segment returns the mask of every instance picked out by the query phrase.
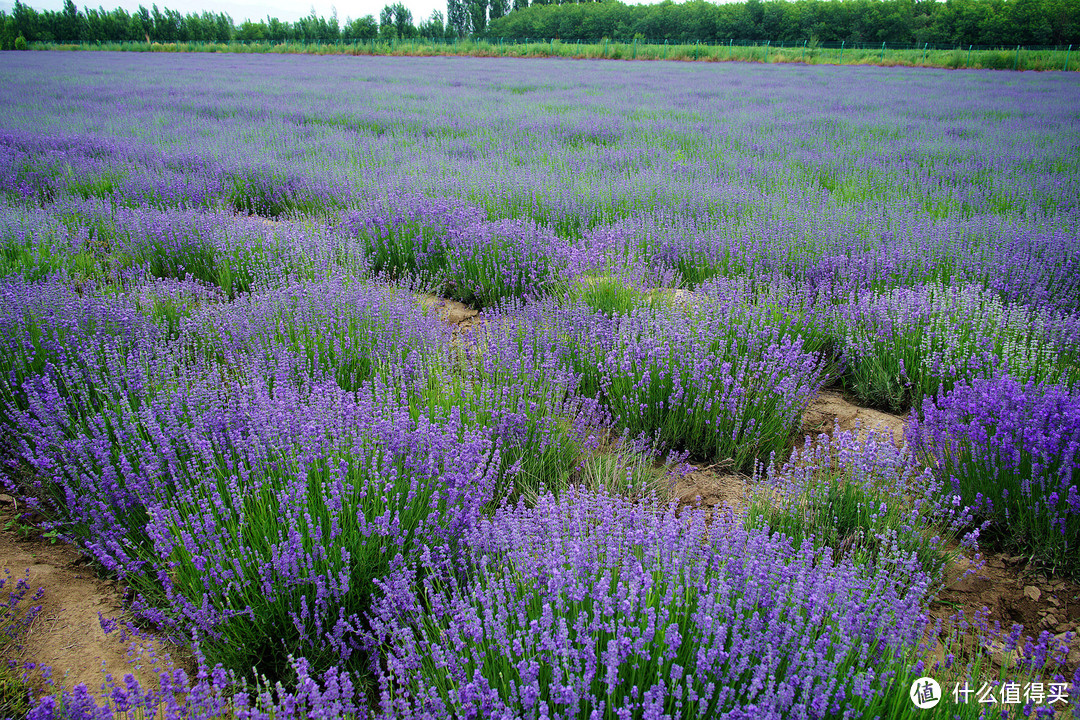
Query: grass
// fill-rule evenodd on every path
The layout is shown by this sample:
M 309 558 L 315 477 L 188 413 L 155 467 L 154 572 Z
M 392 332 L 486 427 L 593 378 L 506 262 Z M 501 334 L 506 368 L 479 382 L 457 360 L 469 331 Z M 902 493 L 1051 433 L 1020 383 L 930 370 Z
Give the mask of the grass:
M 1053 71 L 1066 69 L 1066 51 L 1057 50 L 997 49 L 968 50 L 959 48 L 910 49 L 848 48 L 798 45 L 787 48 L 761 44 L 736 46 L 725 43 L 648 43 L 635 41 L 567 42 L 538 39 L 527 41 L 523 39 L 470 39 L 454 42 L 435 42 L 425 39 L 390 42 L 383 40 L 324 43 L 201 43 L 197 42 L 157 43 L 136 42 L 71 45 L 38 42 L 30 45 L 31 50 L 153 52 L 196 52 L 256 54 L 301 54 L 330 55 L 519 57 L 528 58 L 548 57 L 650 61 L 678 61 L 831 64 L 918 67 Z M 510 87 L 510 93 L 527 93 L 528 86 Z M 1080 70 L 1080 61 L 1069 63 L 1069 71 Z

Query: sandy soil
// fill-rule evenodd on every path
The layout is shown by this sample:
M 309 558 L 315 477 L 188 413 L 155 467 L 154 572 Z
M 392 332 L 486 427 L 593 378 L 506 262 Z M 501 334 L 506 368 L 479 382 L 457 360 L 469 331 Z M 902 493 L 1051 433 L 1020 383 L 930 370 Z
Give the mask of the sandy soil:
M 91 691 L 99 690 L 108 672 L 119 682 L 130 672 L 144 687 L 157 685 L 157 677 L 147 662 L 148 657 L 158 657 L 160 662 L 167 662 L 173 647 L 155 640 L 122 640 L 119 631 L 106 635 L 101 626 L 98 614 L 107 619 L 123 619 L 123 590 L 113 581 L 100 578 L 88 561 L 74 547 L 44 538 L 36 531 L 22 532 L 17 528 L 18 514 L 9 496 L 0 495 L 0 569 L 8 569 L 14 579 L 23 577 L 28 568 L 31 592 L 43 587 L 42 609 L 20 641 L 21 648 L 14 657 L 20 662 L 31 662 L 51 668 L 53 682 L 69 688 L 83 682 Z M 134 667 L 141 659 L 142 669 Z M 29 593 L 22 603 L 29 603 Z
M 813 438 L 822 433 L 831 434 L 836 427 L 841 431 L 851 431 L 859 428 L 862 438 L 871 430 L 889 432 L 899 446 L 903 441 L 906 416 L 898 416 L 872 409 L 861 407 L 855 403 L 853 396 L 841 390 L 835 389 L 826 389 L 821 391 L 804 416 L 801 434 L 802 438 L 798 444 L 803 446 L 806 435 Z

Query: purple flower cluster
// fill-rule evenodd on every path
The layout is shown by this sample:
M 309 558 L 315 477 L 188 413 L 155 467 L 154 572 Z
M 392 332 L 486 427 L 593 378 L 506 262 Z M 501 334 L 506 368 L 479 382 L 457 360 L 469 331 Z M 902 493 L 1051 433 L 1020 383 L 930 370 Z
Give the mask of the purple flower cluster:
M 780 536 L 745 529 L 730 513 L 685 512 L 605 495 L 569 492 L 562 498 L 541 497 L 534 507 L 507 506 L 466 534 L 468 551 L 456 576 L 433 572 L 433 561 L 421 560 L 419 574 L 384 579 L 384 596 L 374 611 L 373 628 L 382 640 L 386 661 L 379 676 L 383 717 L 586 717 L 607 715 L 635 718 L 696 717 L 824 717 L 861 707 L 883 694 L 921 635 L 925 576 L 914 560 L 894 558 L 869 575 L 808 543 L 796 547 Z
M 598 367 L 601 391 L 617 427 L 626 429 L 631 436 L 642 433 L 701 457 L 732 461 L 736 469 L 748 468 L 755 460 L 783 450 L 825 377 L 825 361 L 820 354 L 805 350 L 801 336 L 792 337 L 781 323 L 774 322 L 772 307 L 756 303 L 751 293 L 705 291 L 689 299 L 675 299 L 670 308 L 636 310 L 618 319 Z
M 837 306 L 835 326 L 841 352 L 849 368 L 846 380 L 861 398 L 897 410 L 952 387 L 957 381 L 1006 374 L 1042 382 L 1080 382 L 1080 314 L 1065 314 L 1002 301 L 999 296 L 978 286 L 950 286 L 935 284 L 909 288 L 901 287 L 882 293 L 867 291 L 845 305 Z
M 1009 543 L 1061 567 L 1075 569 L 1080 553 L 1080 394 L 1074 389 L 1006 376 L 973 380 L 923 404 L 921 416 L 912 414 L 907 432 L 920 456 L 980 516 L 993 522 Z
M 783 463 L 774 462 L 750 485 L 748 506 L 745 519 L 749 526 L 768 528 L 771 532 L 782 533 L 797 543 L 810 538 L 818 546 L 831 548 L 836 554 L 872 566 L 885 553 L 912 553 L 935 584 L 946 582 L 945 569 L 963 548 L 976 548 L 979 535 L 971 511 L 952 487 L 921 464 L 909 446 L 897 446 L 892 436 L 871 429 L 862 439 L 857 432 L 842 432 L 837 428 L 832 437 L 823 434 Z

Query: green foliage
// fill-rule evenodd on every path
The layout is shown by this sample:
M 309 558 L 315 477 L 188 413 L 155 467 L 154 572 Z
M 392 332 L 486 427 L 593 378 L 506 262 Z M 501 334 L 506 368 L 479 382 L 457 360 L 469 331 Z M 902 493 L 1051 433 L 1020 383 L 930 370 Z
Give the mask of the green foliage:
M 23 50 L 32 42 L 101 46 L 112 43 L 142 43 L 145 50 L 161 49 L 219 51 L 232 41 L 256 48 L 323 52 L 337 44 L 371 43 L 381 36 L 388 46 L 399 39 L 421 37 L 439 41 L 473 34 L 489 39 L 560 38 L 563 44 L 559 49 L 534 43 L 526 54 L 574 54 L 567 41 L 611 39 L 587 50 L 592 56 L 676 59 L 735 59 L 715 46 L 734 39 L 745 44 L 772 41 L 772 48 L 796 45 L 811 40 L 797 61 L 819 61 L 823 45 L 846 42 L 850 50 L 860 45 L 934 45 L 954 48 L 975 45 L 999 47 L 1080 45 L 1080 9 L 1074 4 L 1051 0 L 1001 3 L 997 0 L 951 0 L 947 3 L 914 3 L 903 0 L 778 0 L 764 5 L 756 0 L 717 4 L 698 2 L 678 4 L 628 5 L 621 2 L 545 3 L 509 2 L 505 0 L 449 0 L 445 24 L 441 15 L 414 25 L 411 13 L 402 2 L 384 7 L 382 24 L 370 14 L 344 25 L 313 13 L 291 24 L 272 17 L 235 25 L 226 13 L 183 14 L 169 9 L 135 12 L 86 8 L 70 11 L 36 10 L 21 4 L 9 19 L 5 47 Z M 1006 51 L 979 59 L 978 67 L 1012 68 L 1016 63 L 1014 53 Z M 967 53 L 959 51 L 932 64 L 956 67 L 970 67 Z M 621 45 L 635 40 L 682 45 L 646 53 L 641 46 Z M 792 53 L 774 55 L 770 48 L 770 61 L 791 61 Z M 761 61 L 764 56 L 760 48 L 742 59 Z M 1028 58 L 1037 67 L 1062 66 Z M 867 60 L 858 56 L 844 62 Z
M 497 38 L 559 38 L 565 41 L 581 40 L 595 42 L 606 37 L 617 43 L 648 39 L 679 44 L 726 43 L 733 38 L 737 44 L 771 41 L 772 46 L 800 44 L 809 39 L 815 43 L 808 47 L 812 57 L 821 44 L 846 42 L 852 50 L 861 45 L 920 45 L 926 43 L 966 48 L 970 45 L 1012 46 L 1021 45 L 1049 46 L 1080 43 L 1080 10 L 1051 0 L 1003 4 L 990 0 L 955 0 L 945 3 L 907 3 L 903 0 L 846 0 L 837 3 L 826 0 L 778 0 L 767 4 L 768 13 L 758 0 L 740 2 L 633 5 L 620 2 L 536 4 L 491 21 L 485 36 Z M 607 51 L 630 55 L 632 50 L 615 45 Z M 761 61 L 765 55 L 759 47 L 756 60 Z M 706 47 L 690 52 L 709 52 Z
M 1070 384 L 1080 381 L 1079 348 L 1076 341 L 1055 335 L 1050 329 L 1061 320 L 1054 314 L 1013 303 L 1005 303 L 996 295 L 976 287 L 954 287 L 933 283 L 915 289 L 903 288 L 864 298 L 859 310 L 841 319 L 835 332 L 848 366 L 842 381 L 863 401 L 893 411 L 903 411 L 940 392 L 950 390 L 958 379 L 984 376 L 996 368 L 1004 368 L 1016 378 Z
M 585 489 L 633 499 L 652 497 L 666 497 L 669 490 L 669 481 L 673 469 L 669 466 L 658 466 L 654 455 L 622 438 L 612 447 L 602 448 L 587 455 L 582 461 L 574 476 L 575 481 Z
M 961 552 L 957 541 L 971 520 L 966 511 L 944 499 L 942 484 L 933 480 L 925 469 L 920 473 L 892 443 L 892 439 L 872 431 L 863 441 L 846 432 L 833 439 L 821 438 L 818 445 L 796 452 L 785 466 L 752 488 L 744 521 L 748 528 L 763 527 L 791 538 L 796 546 L 810 539 L 815 546 L 831 548 L 834 558 L 850 557 L 869 568 L 891 553 L 914 554 L 930 577 L 943 582 L 945 569 Z

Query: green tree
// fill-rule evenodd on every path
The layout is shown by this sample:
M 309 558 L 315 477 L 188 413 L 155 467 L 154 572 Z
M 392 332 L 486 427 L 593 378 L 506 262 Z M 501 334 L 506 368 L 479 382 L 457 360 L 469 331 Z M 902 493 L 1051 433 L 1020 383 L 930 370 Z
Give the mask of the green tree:
M 361 18 L 354 20 L 346 24 L 344 31 L 345 38 L 351 40 L 369 40 L 378 36 L 379 27 L 377 22 L 373 16 L 369 14 Z
M 447 21 L 448 29 L 459 38 L 465 36 L 469 30 L 469 15 L 465 4 L 465 0 L 447 0 Z
M 417 31 L 421 37 L 430 38 L 440 38 L 444 37 L 446 30 L 442 13 L 438 10 L 434 10 L 429 18 L 418 26 Z
M 483 33 L 487 25 L 488 0 L 467 0 L 467 10 L 472 32 L 478 34 Z

